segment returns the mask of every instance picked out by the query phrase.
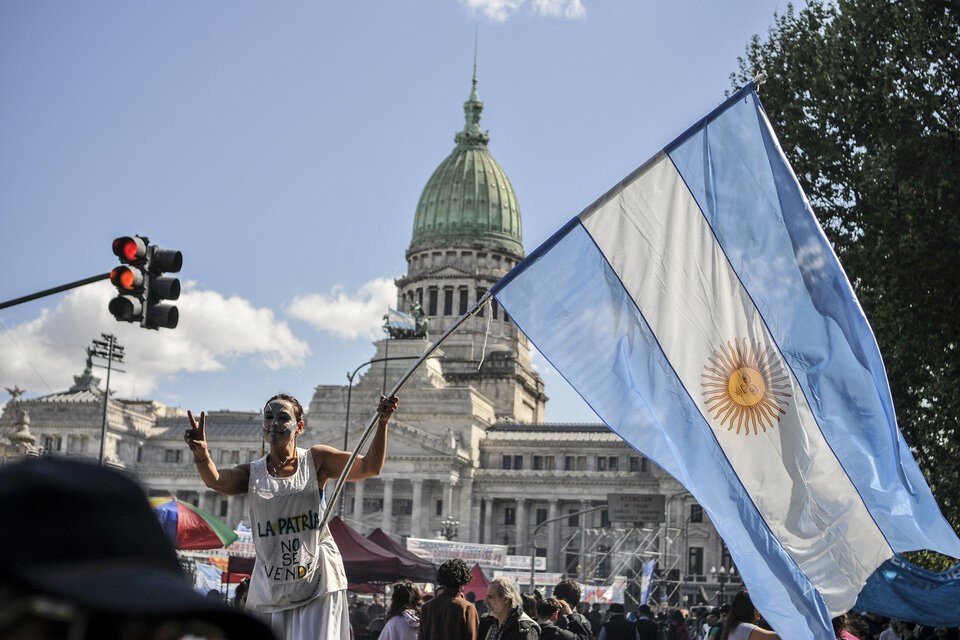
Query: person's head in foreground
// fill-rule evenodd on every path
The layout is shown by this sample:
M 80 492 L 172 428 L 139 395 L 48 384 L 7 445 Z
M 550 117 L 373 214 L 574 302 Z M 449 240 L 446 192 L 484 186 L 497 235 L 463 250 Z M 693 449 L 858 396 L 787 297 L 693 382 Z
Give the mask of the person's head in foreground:
M 441 564 L 437 572 L 437 583 L 442 587 L 454 593 L 460 591 L 462 587 L 469 583 L 471 579 L 470 571 L 465 562 L 459 559 L 452 559 Z
M 227 605 L 194 592 L 181 569 L 177 555 L 139 485 L 131 477 L 90 462 L 47 456 L 38 459 L 12 463 L 0 468 L 0 509 L 5 523 L 0 529 L 0 547 L 6 551 L 0 557 L 0 640 L 58 638 L 103 640 L 122 639 L 168 640 L 183 638 L 231 638 L 270 639 L 274 637 L 266 625 Z

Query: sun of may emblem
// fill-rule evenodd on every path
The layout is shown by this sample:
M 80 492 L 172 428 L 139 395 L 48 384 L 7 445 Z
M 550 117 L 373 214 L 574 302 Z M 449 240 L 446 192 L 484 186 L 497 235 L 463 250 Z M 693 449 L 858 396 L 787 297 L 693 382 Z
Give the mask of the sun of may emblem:
M 765 431 L 779 422 L 789 397 L 789 376 L 784 370 L 777 356 L 767 346 L 761 350 L 744 338 L 739 341 L 730 341 L 713 352 L 704 368 L 702 387 L 706 406 L 712 417 L 729 431 L 735 428 L 738 435 L 743 428 L 744 435 L 758 434 L 758 429 Z

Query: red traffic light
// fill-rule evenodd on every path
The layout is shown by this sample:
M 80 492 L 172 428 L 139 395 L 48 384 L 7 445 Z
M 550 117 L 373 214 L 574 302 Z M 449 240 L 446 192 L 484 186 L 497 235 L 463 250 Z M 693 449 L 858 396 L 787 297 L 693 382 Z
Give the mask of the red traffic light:
M 113 269 L 110 274 L 110 282 L 122 292 L 128 292 L 136 290 L 143 286 L 144 276 L 142 271 L 136 267 L 124 266 L 118 266 Z
M 132 263 L 141 261 L 146 259 L 147 250 L 147 246 L 143 238 L 136 236 L 131 237 L 120 237 L 115 239 L 112 246 L 114 254 L 123 262 Z

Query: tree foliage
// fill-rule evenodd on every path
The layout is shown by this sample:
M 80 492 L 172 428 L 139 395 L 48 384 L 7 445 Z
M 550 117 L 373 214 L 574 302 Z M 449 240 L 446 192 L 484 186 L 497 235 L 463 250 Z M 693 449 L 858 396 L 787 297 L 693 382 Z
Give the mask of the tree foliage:
M 766 38 L 755 36 L 732 79 L 738 87 L 764 69 L 769 78 L 759 94 L 780 141 L 856 290 L 882 351 L 900 427 L 947 518 L 960 531 L 960 349 L 960 137 L 960 7 L 955 0 L 841 0 L 835 3 L 811 0 L 806 7 L 777 16 Z

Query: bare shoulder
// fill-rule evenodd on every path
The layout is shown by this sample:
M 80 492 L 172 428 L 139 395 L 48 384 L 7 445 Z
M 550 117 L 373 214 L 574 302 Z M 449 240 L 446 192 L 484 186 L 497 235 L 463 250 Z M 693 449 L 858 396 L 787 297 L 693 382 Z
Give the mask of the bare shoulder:
M 749 637 L 749 640 L 779 640 L 779 636 L 773 631 L 768 630 L 758 627 L 753 629 Z

